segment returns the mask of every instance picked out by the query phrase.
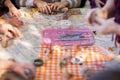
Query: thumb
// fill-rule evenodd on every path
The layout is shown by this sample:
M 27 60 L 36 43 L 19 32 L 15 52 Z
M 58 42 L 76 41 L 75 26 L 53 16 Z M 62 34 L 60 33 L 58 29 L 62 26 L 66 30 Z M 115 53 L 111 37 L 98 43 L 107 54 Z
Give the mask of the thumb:
M 102 25 L 105 21 L 105 20 L 101 18 L 96 16 L 94 20 L 96 20 L 94 21 L 100 25 Z

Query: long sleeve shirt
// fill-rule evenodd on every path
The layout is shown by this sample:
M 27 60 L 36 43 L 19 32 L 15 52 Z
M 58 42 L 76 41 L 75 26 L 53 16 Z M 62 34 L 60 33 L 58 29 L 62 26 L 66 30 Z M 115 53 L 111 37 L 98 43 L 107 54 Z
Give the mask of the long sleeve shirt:
M 76 8 L 80 6 L 81 0 L 43 0 L 43 1 L 51 3 L 56 2 L 63 2 L 65 1 L 69 2 L 68 8 Z M 15 1 L 16 5 L 22 6 L 25 7 L 23 6 L 29 7 L 34 6 L 33 3 L 34 0 L 12 0 L 10 1 Z

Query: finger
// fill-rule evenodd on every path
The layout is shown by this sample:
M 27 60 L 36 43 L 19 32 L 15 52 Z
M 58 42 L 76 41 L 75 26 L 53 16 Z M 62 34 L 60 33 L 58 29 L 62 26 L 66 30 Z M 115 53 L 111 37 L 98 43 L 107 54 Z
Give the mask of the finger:
M 17 66 L 12 70 L 22 76 L 24 78 L 26 79 L 24 80 L 28 80 L 28 78 L 24 73 L 24 69 L 18 66 Z
M 56 11 L 57 11 L 57 7 L 59 6 L 55 5 L 54 4 L 53 10 Z
M 105 20 L 99 17 L 95 17 L 95 21 L 99 23 L 100 24 L 104 23 Z
M 15 28 L 15 27 L 10 26 L 7 32 L 5 33 L 7 33 L 9 37 L 15 38 L 17 36 L 15 35 L 19 33 L 18 32 L 17 33 Z
M 22 21 L 18 20 L 19 26 L 23 26 L 24 24 Z
M 55 11 L 54 9 L 55 5 L 56 4 L 52 4 L 51 7 L 52 10 Z
M 48 15 L 49 13 L 47 7 L 47 6 L 43 9 L 45 9 L 45 12 L 44 13 Z
M 19 27 L 23 26 L 23 23 L 20 21 L 16 21 L 16 23 L 11 24 L 15 27 Z
M 99 2 L 96 2 L 97 7 L 101 8 L 101 6 Z
M 11 33 L 15 31 L 14 30 L 13 27 L 9 24 L 5 24 L 3 25 L 8 27 L 7 31 L 6 29 L 4 33 L 4 34 L 10 36 L 8 37 L 13 38 L 14 34 Z
M 18 12 L 15 16 L 17 18 L 21 17 L 20 16 Z
M 28 78 L 32 77 L 34 77 L 35 73 L 34 67 L 32 65 L 26 64 L 22 64 L 18 63 L 15 65 L 15 69 L 14 67 L 13 70 L 25 78 L 27 78 L 27 79 L 28 80 Z M 27 69 L 27 73 L 26 71 Z
M 27 69 L 31 70 L 32 73 L 35 74 L 36 69 L 33 65 L 29 64 L 24 64 L 23 67 Z M 27 65 L 27 66 L 26 67 L 26 65 Z
M 105 3 L 101 1 L 99 1 L 100 4 L 105 5 Z
M 11 19 L 10 18 L 9 23 L 13 26 L 18 27 L 23 26 L 23 22 L 19 20 L 17 20 L 19 19 L 15 17 Z M 13 23 L 13 21 L 14 21 L 14 22 Z
M 9 14 L 12 18 L 13 16 L 13 15 L 10 11 Z
M 19 30 L 18 29 L 14 27 L 15 35 L 16 39 L 18 36 L 19 38 L 21 34 Z
M 50 15 L 52 11 L 50 7 L 48 6 L 47 5 L 47 9 L 49 13 Z
M 18 27 L 23 26 L 23 22 L 19 20 L 16 20 L 15 27 Z
M 95 16 L 93 18 L 94 12 L 95 14 L 95 9 L 93 9 L 87 14 L 86 19 L 88 24 L 92 24 L 93 19 Z
M 50 6 L 53 11 L 54 4 L 50 4 L 52 5 Z
M 22 16 L 21 15 L 20 10 L 18 13 L 18 17 Z
M 17 13 L 15 13 L 13 17 L 19 18 L 19 14 Z
M 63 12 L 64 12 L 64 13 L 68 11 L 68 8 L 66 7 L 60 10 Z
M 45 11 L 45 7 L 42 8 L 42 12 L 44 15 Z
M 39 10 L 42 14 L 43 12 L 43 7 L 40 7 Z
M 6 36 L 10 38 L 14 38 L 14 35 L 10 32 L 9 31 L 5 33 Z
M 8 41 L 9 39 L 5 34 L 1 43 L 2 47 L 5 48 L 8 46 Z
M 61 6 L 58 6 L 56 10 L 59 11 L 62 9 Z
M 42 8 L 38 7 L 38 12 L 42 13 L 41 12 L 41 9 Z

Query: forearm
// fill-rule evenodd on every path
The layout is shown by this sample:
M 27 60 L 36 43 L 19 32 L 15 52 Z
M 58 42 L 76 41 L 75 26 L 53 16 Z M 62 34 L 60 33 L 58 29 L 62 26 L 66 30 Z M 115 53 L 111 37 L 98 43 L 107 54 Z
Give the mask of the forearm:
M 10 0 L 5 0 L 4 5 L 9 8 L 15 7 L 14 6 Z
M 36 7 L 37 3 L 40 3 L 38 2 L 43 0 L 34 0 L 33 3 Z
M 114 0 L 107 0 L 107 2 L 103 8 L 102 9 L 102 10 L 106 10 L 107 14 L 106 12 L 107 18 L 110 18 L 114 16 Z

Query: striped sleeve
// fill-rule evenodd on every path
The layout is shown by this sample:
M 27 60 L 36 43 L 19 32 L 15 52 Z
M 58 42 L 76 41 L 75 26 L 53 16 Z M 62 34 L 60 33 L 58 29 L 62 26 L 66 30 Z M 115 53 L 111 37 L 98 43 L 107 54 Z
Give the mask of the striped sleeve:
M 33 4 L 34 0 L 15 0 L 17 5 L 19 5 L 21 7 L 33 7 L 34 5 Z
M 33 0 L 27 0 L 26 5 L 28 7 L 33 7 L 34 6 L 33 2 L 35 1 Z
M 68 3 L 69 1 L 69 6 L 67 7 L 72 8 L 78 8 L 80 6 L 81 0 L 61 0 L 61 2 L 67 1 Z

